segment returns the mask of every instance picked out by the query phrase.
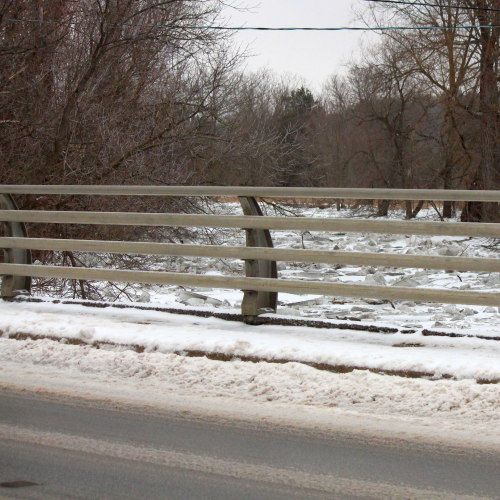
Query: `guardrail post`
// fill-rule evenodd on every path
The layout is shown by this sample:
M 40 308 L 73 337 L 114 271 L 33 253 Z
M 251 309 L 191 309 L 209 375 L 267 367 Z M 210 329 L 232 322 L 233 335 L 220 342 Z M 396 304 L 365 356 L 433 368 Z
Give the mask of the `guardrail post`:
M 258 315 L 271 311 L 276 312 L 278 294 L 275 292 L 260 292 L 249 290 L 244 290 L 244 295 L 242 303 L 242 315 L 246 316 L 249 322 L 253 322 Z M 278 279 L 277 266 L 276 261 L 251 260 L 245 260 L 245 265 L 246 277 L 274 278 Z M 266 247 L 273 248 L 272 238 L 269 230 L 265 229 L 245 229 L 246 233 L 246 247 Z M 264 216 L 255 198 L 253 197 L 238 197 L 245 215 L 252 216 Z
M 31 277 L 16 276 L 4 275 L 2 280 L 1 289 L 1 297 L 4 298 L 14 297 L 24 293 L 30 293 L 31 289 Z M 5 263 L 23 264 L 32 264 L 32 259 L 31 250 L 27 249 L 19 249 L 3 248 L 4 254 L 4 259 Z M 3 222 L 4 226 L 4 232 L 6 237 L 26 237 L 28 236 L 25 224 L 22 222 Z M 3 210 L 18 210 L 16 203 L 9 194 L 0 194 L 0 205 Z

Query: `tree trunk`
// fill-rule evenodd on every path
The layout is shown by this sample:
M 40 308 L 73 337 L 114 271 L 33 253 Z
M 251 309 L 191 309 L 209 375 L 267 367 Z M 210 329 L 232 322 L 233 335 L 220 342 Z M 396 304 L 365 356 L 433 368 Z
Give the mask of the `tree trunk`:
M 480 47 L 481 51 L 480 72 L 480 98 L 482 154 L 480 167 L 481 189 L 494 190 L 500 186 L 500 155 L 498 110 L 499 98 L 497 64 L 499 53 L 499 46 L 500 28 L 482 27 L 480 31 Z M 477 0 L 477 6 L 481 9 L 476 12 L 481 26 L 499 26 L 500 16 L 498 12 L 491 9 L 500 9 L 500 0 Z M 499 220 L 498 203 L 484 203 L 480 205 L 482 221 L 495 221 Z M 467 212 L 469 217 L 473 215 L 472 206 L 468 205 Z
M 453 207 L 452 203 L 454 202 L 450 201 L 444 201 L 443 204 L 443 218 L 448 218 L 448 219 L 452 218 Z
M 379 200 L 378 203 L 378 207 L 377 216 L 381 217 L 388 216 L 388 214 L 390 206 L 391 201 L 389 200 Z
M 417 205 L 413 211 L 412 214 L 412 218 L 416 218 L 416 217 L 423 207 L 425 202 L 425 200 L 420 200 Z
M 409 220 L 413 218 L 413 207 L 412 202 L 411 200 L 407 200 L 405 203 L 406 212 L 405 217 L 406 220 Z
M 451 179 L 452 169 L 452 161 L 449 156 L 452 151 L 447 151 L 446 156 L 445 165 L 441 173 L 444 183 L 444 190 L 452 189 Z M 448 219 L 452 217 L 452 201 L 443 201 L 443 218 Z M 450 148 L 451 142 L 452 141 L 448 141 L 447 147 Z

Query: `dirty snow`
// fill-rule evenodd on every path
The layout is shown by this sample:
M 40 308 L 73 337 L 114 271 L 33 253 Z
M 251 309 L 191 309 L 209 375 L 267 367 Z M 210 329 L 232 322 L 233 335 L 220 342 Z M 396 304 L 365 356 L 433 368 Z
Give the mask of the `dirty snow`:
M 256 327 L 237 322 L 143 310 L 106 308 L 98 309 L 76 305 L 45 303 L 0 303 L 0 329 L 4 338 L 21 333 L 59 338 L 63 343 L 70 339 L 77 339 L 89 344 L 106 342 L 110 343 L 143 346 L 147 352 L 178 353 L 185 351 L 197 351 L 226 354 L 235 357 L 256 357 L 266 360 L 285 360 L 394 371 L 423 372 L 436 379 L 446 375 L 460 380 L 465 378 L 489 381 L 500 381 L 500 341 L 474 338 L 425 337 L 420 330 L 410 334 L 399 331 L 392 334 L 345 330 L 287 326 L 261 325 Z
M 437 421 L 484 425 L 500 419 L 500 384 L 479 384 L 476 379 L 500 379 L 500 342 L 478 339 L 422 337 L 418 334 L 385 334 L 277 326 L 253 327 L 239 323 L 148 311 L 87 308 L 83 306 L 45 303 L 1 303 L 0 307 L 0 386 L 22 381 L 27 375 L 50 376 L 78 386 L 93 381 L 107 386 L 125 384 L 154 399 L 159 394 L 203 398 L 222 398 L 227 401 L 304 406 L 315 408 L 349 410 L 361 415 L 385 415 L 426 418 Z M 363 370 L 340 374 L 317 370 L 296 361 L 308 361 L 385 369 L 426 371 L 434 374 L 434 380 L 408 378 L 376 374 Z M 186 355 L 188 349 L 230 354 L 235 357 L 229 362 L 216 361 L 201 357 L 193 358 Z M 18 333 L 50 335 L 61 340 L 16 340 L 7 337 Z M 297 360 L 285 364 L 242 361 L 239 356 L 258 356 L 267 360 L 280 359 Z M 393 347 L 409 337 L 417 339 L 424 347 Z M 137 344 L 147 347 L 143 353 L 134 352 L 126 344 Z M 118 342 L 122 345 L 95 345 L 98 341 Z M 67 341 L 74 337 L 84 342 L 80 345 L 72 345 Z M 453 375 L 457 380 L 440 379 L 441 374 Z
M 196 394 L 200 397 L 220 397 L 271 403 L 288 403 L 318 407 L 348 409 L 363 413 L 401 415 L 421 417 L 434 417 L 439 420 L 466 421 L 472 423 L 496 423 L 500 418 L 500 385 L 479 385 L 474 381 L 432 381 L 383 376 L 364 371 L 357 371 L 347 374 L 334 374 L 322 371 L 297 363 L 280 364 L 212 361 L 202 358 L 189 358 L 173 354 L 121 352 L 66 345 L 47 340 L 31 341 L 19 341 L 2 339 L 2 370 L 8 370 L 10 363 L 16 363 L 32 370 L 35 366 L 42 371 L 50 373 L 66 373 L 70 376 L 80 375 L 85 378 L 112 381 L 128 380 L 144 393 L 152 390 L 181 395 L 191 395 Z

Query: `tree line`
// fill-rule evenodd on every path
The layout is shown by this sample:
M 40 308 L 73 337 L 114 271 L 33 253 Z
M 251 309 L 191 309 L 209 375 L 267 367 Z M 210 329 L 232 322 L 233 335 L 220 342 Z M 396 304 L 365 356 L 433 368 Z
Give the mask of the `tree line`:
M 73 184 L 238 185 L 474 189 L 496 189 L 500 188 L 499 86 L 500 0 L 454 0 L 434 0 L 430 6 L 373 3 L 363 9 L 359 17 L 369 25 L 436 29 L 383 30 L 340 75 L 332 75 L 321 90 L 313 94 L 304 82 L 263 71 L 249 74 L 241 68 L 247 54 L 236 48 L 230 34 L 216 29 L 227 3 L 222 0 L 3 0 L 0 4 L 0 181 L 5 184 Z M 23 208 L 110 210 L 116 208 L 117 199 L 28 196 L 19 201 Z M 136 200 L 121 207 L 125 210 L 183 211 L 189 200 Z M 498 204 L 468 203 L 462 210 L 463 221 L 498 221 Z M 423 204 L 407 203 L 405 217 L 414 218 Z M 454 205 L 446 202 L 441 213 L 443 219 L 453 216 Z M 378 214 L 386 215 L 390 203 L 379 202 Z M 119 229 L 107 229 L 109 237 L 122 237 Z

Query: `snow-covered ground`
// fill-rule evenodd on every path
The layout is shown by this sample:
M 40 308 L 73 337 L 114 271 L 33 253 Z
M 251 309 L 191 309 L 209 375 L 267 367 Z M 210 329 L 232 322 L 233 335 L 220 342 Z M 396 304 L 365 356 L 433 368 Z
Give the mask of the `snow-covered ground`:
M 121 385 L 156 399 L 168 394 L 210 400 L 256 403 L 267 408 L 314 408 L 334 417 L 340 411 L 359 416 L 387 416 L 423 420 L 425 425 L 457 425 L 491 428 L 500 418 L 500 340 L 498 308 L 447 306 L 426 303 L 373 301 L 334 297 L 280 295 L 279 313 L 288 319 L 317 319 L 335 324 L 378 325 L 396 329 L 392 333 L 268 325 L 252 326 L 237 322 L 154 311 L 154 306 L 238 314 L 242 296 L 241 292 L 151 286 L 132 290 L 144 309 L 91 308 L 76 304 L 54 303 L 46 297 L 43 302 L 0 302 L 0 386 L 18 386 L 31 377 L 52 381 L 55 387 L 63 378 L 67 384 L 92 383 L 117 387 Z M 386 235 L 276 232 L 273 236 L 275 246 L 312 249 L 482 257 L 498 258 L 494 240 Z M 435 288 L 493 290 L 500 288 L 500 275 L 402 269 L 279 263 L 281 279 L 321 280 Z M 243 271 L 240 261 L 205 259 L 167 258 L 157 266 L 171 271 L 237 275 Z M 242 232 L 226 231 L 203 236 L 224 245 L 244 244 Z M 300 209 L 301 216 L 347 216 L 332 210 Z M 204 353 L 225 355 L 226 362 L 205 357 Z M 319 365 L 334 371 L 320 370 L 304 363 Z M 237 207 L 229 204 L 223 209 L 237 212 Z M 422 212 L 421 217 L 433 218 L 430 212 Z

